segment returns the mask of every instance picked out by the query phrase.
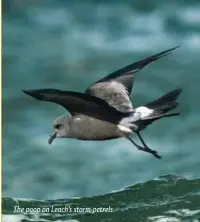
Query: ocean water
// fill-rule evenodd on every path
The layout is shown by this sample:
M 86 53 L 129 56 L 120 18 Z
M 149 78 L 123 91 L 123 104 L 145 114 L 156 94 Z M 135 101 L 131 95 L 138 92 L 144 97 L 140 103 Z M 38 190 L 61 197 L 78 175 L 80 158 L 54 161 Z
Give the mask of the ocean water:
M 200 199 L 199 193 L 200 179 L 189 180 L 171 175 L 167 175 L 144 183 L 141 183 L 127 187 L 119 191 L 113 192 L 103 195 L 67 199 L 47 200 L 22 199 L 8 198 L 3 198 L 4 214 L 4 221 L 21 221 L 25 222 L 32 221 L 40 222 L 53 221 L 75 222 L 82 221 L 103 221 L 128 222 L 135 221 L 162 222 L 166 221 L 170 222 L 189 221 L 197 222 L 200 218 L 200 210 L 198 206 Z M 14 214 L 10 214 L 13 210 L 14 207 Z
M 72 221 L 163 221 L 200 221 L 200 132 L 200 86 L 200 2 L 196 0 L 190 1 L 125 1 L 75 1 L 43 0 L 39 1 L 3 0 L 2 72 L 3 90 L 2 169 L 3 220 L 7 222 L 23 221 Z M 53 88 L 83 92 L 91 83 L 119 68 L 176 45 L 181 47 L 170 55 L 148 66 L 137 74 L 131 97 L 134 106 L 139 106 L 156 98 L 175 88 L 182 87 L 183 91 L 179 99 L 180 105 L 177 109 L 182 114 L 178 117 L 163 119 L 149 126 L 142 134 L 147 144 L 162 156 L 162 160 L 157 160 L 152 156 L 139 151 L 126 139 L 117 139 L 103 142 L 83 141 L 68 139 L 58 139 L 49 147 L 47 140 L 52 131 L 52 122 L 58 116 L 67 112 L 62 108 L 54 104 L 37 101 L 22 93 L 20 89 Z M 51 208 L 65 208 L 72 208 L 72 212 L 51 212 Z M 75 212 L 76 207 L 83 209 L 90 208 L 88 212 Z M 112 212 L 93 212 L 102 207 L 99 211 L 112 208 Z M 16 206 L 25 211 L 21 212 L 15 211 Z M 40 212 L 25 212 L 33 208 Z M 48 208 L 49 212 L 41 212 L 42 208 Z

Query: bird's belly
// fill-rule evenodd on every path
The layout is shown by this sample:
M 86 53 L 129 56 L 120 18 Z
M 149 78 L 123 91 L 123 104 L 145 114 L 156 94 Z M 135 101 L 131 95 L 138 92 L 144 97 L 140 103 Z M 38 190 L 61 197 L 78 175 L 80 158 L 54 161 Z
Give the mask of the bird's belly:
M 84 121 L 79 120 L 78 119 L 74 125 L 73 129 L 70 130 L 70 137 L 71 137 L 82 140 L 105 140 L 117 138 L 121 136 L 118 129 L 117 125 L 112 123 L 107 122 L 100 120 L 95 119 L 90 117 L 86 118 L 88 119 L 84 119 Z

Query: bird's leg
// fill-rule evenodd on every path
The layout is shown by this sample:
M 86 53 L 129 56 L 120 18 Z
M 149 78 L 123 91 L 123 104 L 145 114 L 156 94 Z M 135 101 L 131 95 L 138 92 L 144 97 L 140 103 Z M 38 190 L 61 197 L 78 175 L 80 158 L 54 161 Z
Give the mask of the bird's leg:
M 138 136 L 144 147 L 148 147 L 144 141 L 142 137 L 139 132 L 136 132 L 136 133 Z
M 156 157 L 161 159 L 161 155 L 160 157 L 157 153 L 157 151 L 151 149 L 147 146 L 139 132 L 136 132 L 136 133 L 141 141 L 147 153 L 148 152 L 154 154 L 152 155 L 156 154 Z
M 161 159 L 161 156 L 158 155 L 157 152 L 158 151 L 152 150 L 151 149 L 147 147 L 143 147 L 134 142 L 131 137 L 127 137 L 128 140 L 135 145 L 137 149 L 145 152 L 150 153 L 156 157 L 157 158 Z

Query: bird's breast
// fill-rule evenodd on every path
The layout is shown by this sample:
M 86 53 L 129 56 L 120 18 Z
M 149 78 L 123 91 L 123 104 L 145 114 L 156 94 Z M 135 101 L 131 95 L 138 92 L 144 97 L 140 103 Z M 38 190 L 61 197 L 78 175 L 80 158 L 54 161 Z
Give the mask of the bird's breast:
M 69 137 L 70 137 L 83 140 L 106 140 L 120 137 L 121 136 L 119 132 L 118 126 L 115 124 L 97 119 L 83 115 L 79 116 L 74 118 L 73 119 L 70 125 L 69 132 L 68 131 Z

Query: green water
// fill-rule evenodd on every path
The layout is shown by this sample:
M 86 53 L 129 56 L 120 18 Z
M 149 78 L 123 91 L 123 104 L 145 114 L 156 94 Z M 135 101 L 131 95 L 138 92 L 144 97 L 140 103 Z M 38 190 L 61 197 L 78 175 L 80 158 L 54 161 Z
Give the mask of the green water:
M 195 221 L 199 220 L 200 203 L 199 196 L 200 185 L 199 181 L 200 171 L 200 118 L 199 114 L 200 106 L 200 4 L 199 0 L 185 1 L 164 1 L 159 0 L 149 1 L 79 1 L 43 0 L 39 1 L 3 0 L 2 36 L 3 52 L 2 62 L 3 66 L 3 90 L 2 175 L 3 214 L 5 222 L 26 221 L 112 221 Z M 103 142 L 81 141 L 70 139 L 57 140 L 49 147 L 47 140 L 52 131 L 52 122 L 56 117 L 65 113 L 64 109 L 54 104 L 36 101 L 22 93 L 20 89 L 53 88 L 83 92 L 91 83 L 113 71 L 138 60 L 172 47 L 177 45 L 182 46 L 168 56 L 148 66 L 142 71 L 137 73 L 131 97 L 134 107 L 147 103 L 173 89 L 183 87 L 183 92 L 179 99 L 180 106 L 176 109 L 182 114 L 178 117 L 168 118 L 156 122 L 147 128 L 142 134 L 147 144 L 162 156 L 162 160 L 157 160 L 152 156 L 137 150 L 130 142 L 123 139 L 117 139 Z M 16 214 L 13 209 L 16 204 L 22 207 L 63 206 L 67 204 L 73 207 L 112 207 L 114 212 L 78 213 Z M 152 179 L 171 174 L 175 176 L 164 176 L 157 180 Z
M 140 183 L 126 188 L 122 190 L 103 195 L 88 197 L 71 199 L 55 200 L 42 201 L 36 200 L 5 198 L 3 200 L 3 208 L 4 218 L 8 220 L 15 217 L 15 221 L 22 219 L 23 222 L 28 221 L 81 221 L 113 221 L 117 222 L 142 221 L 199 221 L 200 217 L 200 210 L 198 206 L 200 202 L 200 179 L 189 180 L 171 175 L 167 175 L 144 183 Z M 10 213 L 15 211 L 14 215 Z

